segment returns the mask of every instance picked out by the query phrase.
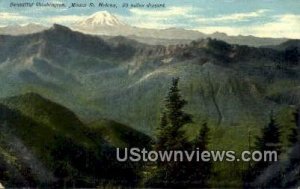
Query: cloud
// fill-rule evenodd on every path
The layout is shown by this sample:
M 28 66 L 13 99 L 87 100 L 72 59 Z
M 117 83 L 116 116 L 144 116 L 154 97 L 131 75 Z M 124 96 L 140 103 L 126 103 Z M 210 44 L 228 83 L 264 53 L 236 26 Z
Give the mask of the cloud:
M 8 25 L 14 23 L 21 24 L 34 23 L 47 24 L 51 25 L 54 23 L 65 24 L 67 25 L 78 21 L 79 20 L 86 18 L 88 16 L 72 15 L 63 15 L 51 16 L 47 16 L 40 18 L 30 17 L 16 13 L 3 12 L 1 13 L 0 14 L 0 25 L 4 25 L 2 26 Z
M 152 10 L 138 9 L 136 8 L 130 9 L 130 13 L 134 16 L 146 16 L 160 18 L 164 17 L 167 18 L 179 16 L 183 16 L 188 14 L 193 10 L 192 7 L 172 7 L 161 10 Z
M 138 27 L 149 28 L 155 28 L 162 29 L 172 27 L 180 27 L 190 29 L 194 29 L 200 25 L 204 25 L 211 26 L 210 29 L 212 29 L 217 26 L 221 27 L 220 25 L 228 24 L 233 25 L 232 23 L 237 22 L 252 21 L 259 18 L 262 18 L 270 10 L 264 9 L 260 9 L 255 11 L 249 12 L 236 13 L 224 15 L 218 15 L 214 17 L 207 17 L 204 15 L 200 15 L 199 13 L 203 12 L 202 9 L 188 6 L 186 7 L 175 7 L 177 6 L 159 10 L 152 10 L 138 9 L 134 8 L 129 10 L 130 12 L 130 16 L 123 17 L 123 20 L 126 20 L 127 23 Z M 222 29 L 231 30 L 230 28 L 223 26 Z
M 270 12 L 270 10 L 262 9 L 250 12 L 242 12 L 223 15 L 218 15 L 214 17 L 206 17 L 203 10 L 197 7 L 185 6 L 182 7 L 176 6 L 161 9 L 139 9 L 135 8 L 129 9 L 129 15 L 116 15 L 120 20 L 130 25 L 145 28 L 165 29 L 166 28 L 175 27 L 198 30 L 205 33 L 212 33 L 217 31 L 226 33 L 229 35 L 252 35 L 260 37 L 277 37 L 300 38 L 300 14 L 291 14 L 271 15 L 275 12 Z M 0 26 L 11 24 L 23 24 L 32 22 L 51 25 L 50 24 L 56 23 L 66 25 L 70 25 L 88 17 L 88 15 L 78 15 L 74 14 L 70 15 L 65 15 L 57 14 L 53 16 L 46 15 L 41 17 L 31 17 L 26 14 L 7 12 L 0 12 Z
M 265 9 L 261 9 L 256 11 L 251 12 L 241 13 L 237 13 L 225 15 L 219 15 L 215 17 L 208 17 L 197 18 L 197 22 L 198 21 L 203 23 L 204 22 L 210 23 L 211 22 L 220 22 L 218 23 L 227 22 L 234 22 L 249 21 L 249 20 L 261 17 L 267 12 L 270 10 Z
M 25 16 L 22 15 L 18 13 L 4 12 L 0 12 L 0 22 L 2 23 L 6 23 L 18 21 L 25 21 L 30 19 L 29 17 Z
M 45 17 L 47 18 L 43 19 L 48 23 L 53 24 L 51 23 L 66 24 L 71 24 L 79 21 L 83 19 L 87 18 L 87 16 L 73 15 L 60 15 L 58 16 Z
M 273 16 L 273 21 L 255 24 L 256 23 L 246 26 L 240 26 L 228 25 L 214 26 L 198 27 L 197 30 L 203 32 L 208 33 L 212 33 L 217 31 L 226 33 L 230 35 L 252 35 L 260 37 L 269 37 L 280 38 L 284 37 L 289 38 L 300 38 L 300 15 L 290 14 L 282 14 L 284 15 L 279 15 Z
M 162 29 L 177 26 L 175 27 L 180 27 L 180 23 L 181 25 L 186 24 L 178 21 L 180 19 L 189 19 L 195 17 L 194 12 L 195 11 L 199 11 L 200 9 L 196 9 L 192 7 L 178 7 L 175 6 L 163 9 L 158 9 L 150 10 L 133 8 L 129 10 L 130 14 L 130 16 L 121 16 L 123 20 L 125 20 L 128 24 L 133 25 L 138 27 L 149 28 L 153 28 Z
M 283 15 L 275 16 L 276 20 L 276 21 L 271 22 L 263 24 L 264 25 L 257 26 L 253 29 L 257 36 L 264 36 L 283 37 L 296 38 L 300 39 L 300 15 L 290 14 L 285 14 Z

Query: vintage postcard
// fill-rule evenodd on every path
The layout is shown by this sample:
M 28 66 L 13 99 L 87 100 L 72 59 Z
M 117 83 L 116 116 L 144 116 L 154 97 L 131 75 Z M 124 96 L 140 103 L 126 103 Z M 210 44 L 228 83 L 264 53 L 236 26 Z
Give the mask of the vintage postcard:
M 0 0 L 0 188 L 285 188 L 300 188 L 300 0 L 294 0 L 120 0 Z

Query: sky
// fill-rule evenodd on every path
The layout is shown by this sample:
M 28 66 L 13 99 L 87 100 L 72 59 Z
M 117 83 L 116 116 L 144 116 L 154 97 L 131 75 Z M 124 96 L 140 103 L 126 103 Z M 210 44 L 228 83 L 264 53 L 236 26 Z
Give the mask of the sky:
M 50 25 L 54 23 L 69 25 L 73 23 L 86 18 L 90 15 L 99 11 L 108 11 L 122 21 L 130 25 L 139 27 L 148 28 L 163 29 L 173 27 L 197 30 L 204 33 L 223 32 L 229 35 L 252 35 L 260 37 L 275 37 L 300 38 L 300 0 L 122 0 L 72 0 L 0 0 L 0 26 L 4 26 L 12 24 L 18 24 L 37 23 L 45 25 Z M 25 7 L 10 7 L 10 3 L 27 3 L 25 2 L 60 3 L 65 3 L 66 7 L 61 8 L 43 7 L 35 7 L 31 8 Z M 118 8 L 102 8 L 97 6 L 93 7 L 77 8 L 70 8 L 71 3 L 93 3 L 96 5 L 100 2 L 113 3 L 117 4 Z M 165 8 L 132 8 L 129 4 L 137 4 L 146 4 L 150 3 L 155 4 L 165 4 Z M 122 3 L 128 3 L 129 8 L 122 8 Z

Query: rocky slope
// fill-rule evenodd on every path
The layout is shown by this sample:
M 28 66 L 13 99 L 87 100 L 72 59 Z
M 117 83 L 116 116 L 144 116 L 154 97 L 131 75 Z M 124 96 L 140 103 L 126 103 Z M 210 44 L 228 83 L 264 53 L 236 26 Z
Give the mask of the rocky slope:
M 102 117 L 114 120 L 131 125 L 140 130 L 149 133 L 156 127 L 163 100 L 172 77 L 180 77 L 183 94 L 190 103 L 187 109 L 194 114 L 196 120 L 209 119 L 213 124 L 222 125 L 238 125 L 242 123 L 257 124 L 266 121 L 266 115 L 272 109 L 276 110 L 282 106 L 295 104 L 298 98 L 299 78 L 299 56 L 292 58 L 288 57 L 286 49 L 258 48 L 228 44 L 221 41 L 210 39 L 197 40 L 190 43 L 165 46 L 159 45 L 146 45 L 125 37 L 103 38 L 75 32 L 65 27 L 55 24 L 52 28 L 43 32 L 24 36 L 0 36 L 1 43 L 0 48 L 0 72 L 1 96 L 5 97 L 31 91 L 37 92 L 72 109 L 84 120 L 90 121 Z

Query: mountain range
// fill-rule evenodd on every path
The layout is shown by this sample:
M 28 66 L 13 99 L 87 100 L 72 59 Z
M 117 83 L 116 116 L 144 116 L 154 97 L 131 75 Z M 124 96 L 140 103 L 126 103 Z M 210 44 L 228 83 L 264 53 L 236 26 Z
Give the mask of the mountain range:
M 21 35 L 35 33 L 40 32 L 47 29 L 47 27 L 40 24 L 32 23 L 28 23 L 30 24 L 23 25 L 19 25 L 17 24 L 11 25 L 0 27 L 0 34 L 3 35 Z
M 92 187 L 95 177 L 110 180 L 116 179 L 125 185 L 136 182 L 138 168 L 142 165 L 122 164 L 112 160 L 114 147 L 148 146 L 154 137 L 164 106 L 164 99 L 169 89 L 172 78 L 179 77 L 179 87 L 184 98 L 188 103 L 185 110 L 193 116 L 194 122 L 183 129 L 189 138 L 194 138 L 203 122 L 207 122 L 212 129 L 210 149 L 229 149 L 239 151 L 248 149 L 249 130 L 253 135 L 253 140 L 260 129 L 268 123 L 270 112 L 285 118 L 300 105 L 300 69 L 299 40 L 289 40 L 277 45 L 270 45 L 262 47 L 252 47 L 234 44 L 211 38 L 199 39 L 171 45 L 155 45 L 135 40 L 130 37 L 90 35 L 76 31 L 64 26 L 55 24 L 49 29 L 25 35 L 0 35 L 0 126 L 0 168 L 1 178 L 5 178 L 5 186 L 48 186 L 59 182 L 61 187 L 70 178 L 76 178 L 77 186 Z M 215 182 L 221 180 L 225 182 L 228 175 L 228 170 L 237 173 L 243 169 L 244 164 L 222 164 L 219 172 L 213 176 Z M 291 182 L 297 182 L 296 176 L 290 176 Z M 75 183 L 68 183 L 69 187 Z M 111 22 L 101 21 L 106 24 Z
M 261 38 L 253 36 L 228 36 L 227 34 L 216 31 L 215 33 L 210 34 L 206 34 L 199 31 L 193 30 L 188 30 L 180 28 L 154 29 L 149 29 L 132 26 L 122 21 L 114 15 L 106 11 L 99 11 L 89 16 L 75 22 L 69 25 L 69 27 L 75 30 L 85 33 L 94 35 L 109 36 L 125 36 L 143 43 L 146 43 L 154 45 L 169 45 L 181 43 L 188 44 L 193 40 L 209 38 L 212 38 L 225 41 L 231 44 L 236 44 L 252 46 L 264 46 L 277 45 L 284 42 L 288 40 L 284 38 Z M 29 34 L 38 32 L 50 28 L 39 24 L 29 24 L 25 25 L 13 25 L 0 28 L 0 34 L 10 35 L 14 35 Z
M 244 120 L 256 123 L 265 119 L 269 111 L 285 104 L 291 105 L 298 103 L 299 95 L 299 55 L 298 47 L 288 45 L 278 51 L 275 47 L 265 48 L 258 48 L 236 45 L 232 45 L 213 39 L 202 39 L 186 44 L 181 44 L 166 46 L 144 44 L 131 39 L 119 36 L 105 39 L 100 37 L 79 33 L 60 25 L 54 25 L 53 27 L 40 33 L 18 36 L 0 36 L 0 62 L 1 97 L 16 95 L 31 91 L 36 92 L 71 109 L 84 120 L 89 120 L 99 116 L 128 124 L 139 130 L 147 133 L 151 132 L 157 123 L 163 99 L 172 77 L 180 77 L 184 94 L 191 103 L 188 107 L 194 113 L 196 118 L 208 117 L 217 124 L 238 125 Z M 288 44 L 299 44 L 298 40 L 286 42 Z

